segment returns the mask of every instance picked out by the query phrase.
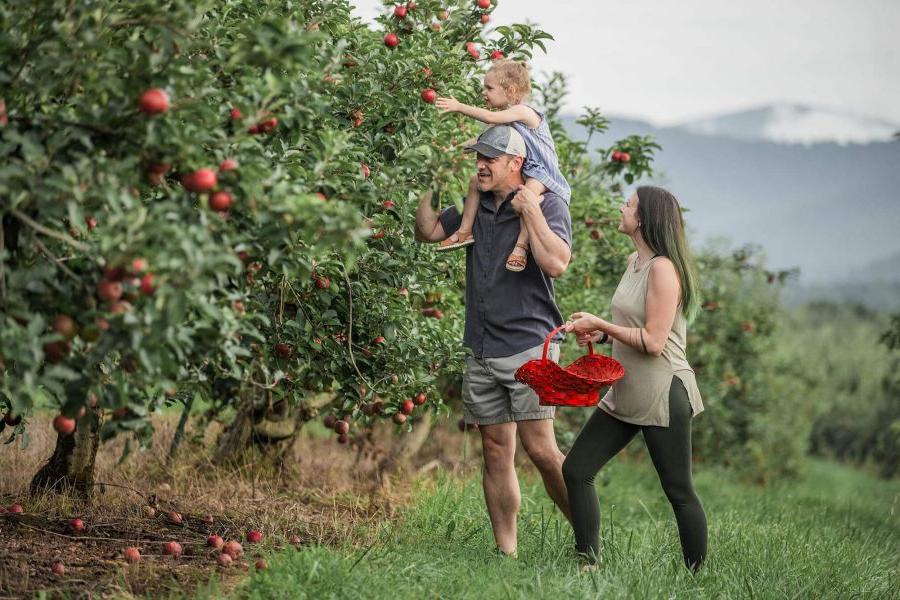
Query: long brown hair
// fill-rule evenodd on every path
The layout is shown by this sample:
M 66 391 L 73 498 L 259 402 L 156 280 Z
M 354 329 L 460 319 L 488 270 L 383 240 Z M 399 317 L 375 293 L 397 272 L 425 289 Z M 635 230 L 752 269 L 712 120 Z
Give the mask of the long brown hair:
M 662 188 L 653 186 L 642 186 L 637 189 L 640 230 L 644 240 L 655 254 L 667 257 L 673 262 L 680 280 L 681 288 L 681 311 L 690 320 L 695 316 L 699 308 L 699 298 L 696 268 L 687 243 L 681 207 L 674 195 Z

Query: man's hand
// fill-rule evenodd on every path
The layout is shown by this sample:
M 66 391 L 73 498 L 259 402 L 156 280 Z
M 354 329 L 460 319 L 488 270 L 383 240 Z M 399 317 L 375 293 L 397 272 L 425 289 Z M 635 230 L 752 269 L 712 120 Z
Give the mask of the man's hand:
M 517 192 L 511 201 L 511 205 L 516 214 L 521 215 L 525 209 L 529 207 L 538 208 L 543 200 L 543 195 L 539 196 L 529 189 L 524 185 L 519 185 Z
M 445 113 L 450 112 L 459 112 L 462 104 L 453 98 L 449 98 L 441 97 L 436 100 L 435 104 L 438 109 Z
M 573 332 L 579 337 L 585 334 L 592 334 L 598 331 L 603 331 L 602 327 L 605 322 L 601 319 L 590 313 L 584 312 L 575 312 L 570 317 L 570 321 L 566 322 L 565 331 L 569 332 Z

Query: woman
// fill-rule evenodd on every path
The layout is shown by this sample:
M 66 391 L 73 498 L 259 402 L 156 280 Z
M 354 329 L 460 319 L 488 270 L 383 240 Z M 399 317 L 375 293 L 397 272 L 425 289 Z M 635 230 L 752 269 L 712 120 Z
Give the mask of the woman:
M 693 487 L 691 472 L 691 417 L 704 410 L 694 374 L 686 359 L 686 325 L 699 306 L 695 269 L 688 253 L 680 206 L 672 194 L 658 187 L 640 187 L 622 208 L 618 230 L 631 237 L 636 250 L 628 259 L 628 266 L 611 300 L 612 323 L 583 311 L 572 314 L 566 330 L 576 333 L 579 344 L 612 341 L 612 354 L 625 368 L 626 375 L 611 387 L 579 435 L 562 468 L 568 490 L 577 550 L 592 566 L 599 560 L 600 509 L 593 479 L 603 465 L 627 445 L 640 430 L 643 435 L 663 488 L 675 512 L 685 565 L 694 572 L 701 567 L 707 553 L 707 529 L 705 513 Z

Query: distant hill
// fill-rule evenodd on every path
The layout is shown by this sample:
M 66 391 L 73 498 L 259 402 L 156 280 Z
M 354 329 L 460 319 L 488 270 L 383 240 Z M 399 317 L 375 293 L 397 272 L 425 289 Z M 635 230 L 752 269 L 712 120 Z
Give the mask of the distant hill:
M 654 135 L 663 147 L 655 162 L 659 174 L 655 182 L 670 188 L 689 210 L 687 217 L 689 227 L 701 242 L 722 235 L 737 244 L 756 243 L 763 247 L 773 268 L 800 267 L 802 284 L 840 282 L 865 273 L 882 259 L 890 263 L 900 252 L 900 140 L 859 144 L 818 143 L 807 145 L 777 143 L 766 140 L 761 121 L 751 127 L 746 113 L 738 113 L 731 124 L 725 116 L 715 118 L 715 127 L 707 126 L 703 134 L 698 123 L 659 128 L 641 121 L 612 117 L 609 132 L 593 138 L 592 147 L 608 146 L 627 135 Z M 566 128 L 580 140 L 585 136 L 571 116 L 565 119 Z

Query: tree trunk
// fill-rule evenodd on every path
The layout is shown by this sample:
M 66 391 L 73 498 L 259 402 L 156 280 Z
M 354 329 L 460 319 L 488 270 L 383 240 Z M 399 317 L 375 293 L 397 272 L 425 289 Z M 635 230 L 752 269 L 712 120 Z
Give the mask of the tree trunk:
M 291 448 L 304 423 L 315 417 L 319 409 L 333 401 L 335 397 L 330 391 L 307 396 L 299 405 L 292 405 L 283 400 L 271 404 L 264 390 L 249 390 L 247 397 L 242 398 L 237 414 L 220 437 L 213 459 L 216 464 L 222 464 L 239 462 L 249 448 L 257 448 L 276 463 L 280 463 Z
M 88 501 L 94 484 L 94 469 L 96 456 L 100 441 L 100 430 L 102 423 L 102 413 L 97 409 L 90 409 L 85 417 L 78 420 L 76 431 L 69 435 L 58 435 L 57 442 L 54 453 L 32 479 L 30 489 L 34 496 L 44 491 L 65 492 L 74 492 L 77 497 Z
M 378 467 L 378 479 L 383 480 L 384 475 L 395 472 L 408 466 L 411 459 L 417 455 L 427 440 L 431 431 L 433 419 L 431 413 L 426 412 L 419 416 L 414 418 L 412 431 L 401 435 L 394 439 L 389 453 L 382 459 Z

